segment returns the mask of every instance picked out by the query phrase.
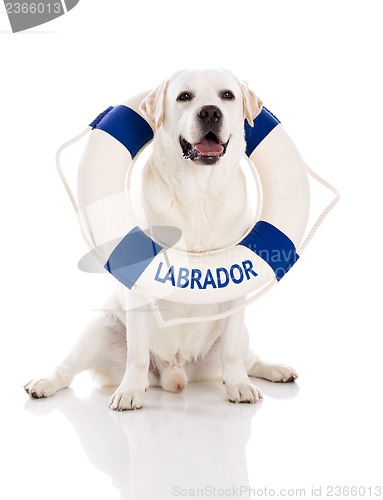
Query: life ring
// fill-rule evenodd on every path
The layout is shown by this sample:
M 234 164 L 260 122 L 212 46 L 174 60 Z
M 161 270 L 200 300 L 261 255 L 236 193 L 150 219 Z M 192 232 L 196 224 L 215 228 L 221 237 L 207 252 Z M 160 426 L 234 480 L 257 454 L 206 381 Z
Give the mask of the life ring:
M 302 241 L 306 228 L 310 205 L 309 184 L 305 165 L 297 149 L 277 118 L 263 106 L 252 127 L 245 120 L 246 155 L 256 167 L 262 188 L 263 201 L 259 219 L 238 242 L 225 249 L 195 254 L 165 247 L 153 239 L 140 228 L 130 201 L 129 177 L 136 155 L 153 139 L 153 130 L 140 113 L 139 106 L 147 92 L 131 99 L 123 104 L 108 108 L 90 124 L 92 130 L 81 160 L 78 173 L 78 197 L 81 220 L 86 227 L 93 246 L 101 257 L 106 270 L 130 290 L 143 291 L 156 299 L 165 298 L 170 301 L 194 304 L 203 304 L 223 302 L 241 297 L 264 286 L 274 278 L 280 280 L 298 259 L 297 249 Z

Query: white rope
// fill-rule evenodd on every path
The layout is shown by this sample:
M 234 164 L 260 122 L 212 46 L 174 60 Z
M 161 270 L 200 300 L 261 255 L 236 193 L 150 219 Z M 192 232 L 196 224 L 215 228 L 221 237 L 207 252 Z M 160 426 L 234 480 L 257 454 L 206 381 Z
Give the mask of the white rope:
M 299 248 L 298 253 L 301 255 L 311 241 L 313 237 L 326 217 L 338 202 L 340 198 L 340 194 L 338 190 L 333 186 L 322 178 L 311 169 L 305 164 L 308 174 L 315 180 L 321 184 L 334 193 L 334 198 L 325 208 L 317 219 L 311 230 L 305 239 L 301 244 Z
M 65 143 L 57 150 L 56 157 L 56 166 L 61 180 L 68 195 L 77 217 L 79 223 L 81 234 L 90 251 L 104 267 L 104 262 L 102 257 L 94 246 L 89 238 L 81 217 L 80 212 L 77 201 L 68 183 L 63 171 L 61 164 L 61 158 L 63 151 L 83 138 L 91 131 L 92 131 L 92 127 L 89 126 L 79 134 Z
M 276 277 L 274 278 L 261 289 L 242 303 L 226 311 L 220 313 L 209 315 L 190 317 L 177 318 L 169 320 L 164 320 L 157 303 L 154 297 L 145 290 L 135 284 L 132 288 L 132 291 L 144 296 L 149 302 L 158 325 L 162 328 L 166 328 L 182 324 L 186 324 L 215 321 L 226 318 L 239 312 L 249 305 L 256 301 L 264 295 L 278 282 Z M 61 164 L 61 156 L 64 150 L 79 141 L 91 131 L 92 127 L 88 126 L 86 129 L 72 139 L 63 144 L 58 150 L 56 156 L 56 164 L 59 175 L 69 197 L 78 219 L 82 236 L 92 254 L 104 265 L 104 260 L 92 243 L 89 238 L 81 217 L 77 201 L 71 189 L 63 172 Z M 308 245 L 324 220 L 325 218 L 340 199 L 340 193 L 330 184 L 313 171 L 306 165 L 307 172 L 311 177 L 334 193 L 334 198 L 326 207 L 317 219 L 314 225 L 297 251 L 300 256 Z M 258 220 L 261 207 L 261 198 L 262 192 L 261 185 L 258 174 L 252 162 L 247 160 L 253 174 L 256 184 L 258 195 L 255 222 Z M 131 167 L 128 172 L 127 181 L 129 187 L 132 169 Z M 145 147 L 140 150 L 139 155 L 143 150 Z
M 93 129 L 89 126 L 79 134 L 73 138 L 64 143 L 57 151 L 56 156 L 56 164 L 59 175 L 69 197 L 73 207 L 76 213 L 79 213 L 79 210 L 77 202 L 69 185 L 63 171 L 61 164 L 61 155 L 65 149 L 79 141 L 89 133 Z

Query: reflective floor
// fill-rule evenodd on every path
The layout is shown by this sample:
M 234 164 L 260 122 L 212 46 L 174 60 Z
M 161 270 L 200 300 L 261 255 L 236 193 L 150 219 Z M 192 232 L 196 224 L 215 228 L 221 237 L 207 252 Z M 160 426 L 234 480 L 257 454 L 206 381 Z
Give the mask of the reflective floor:
M 264 392 L 264 401 L 255 405 L 230 403 L 226 401 L 224 388 L 220 382 L 190 384 L 182 394 L 171 394 L 155 387 L 148 390 L 145 407 L 141 410 L 118 413 L 108 410 L 108 401 L 113 389 L 93 390 L 87 377 L 82 377 L 73 387 L 44 400 L 33 400 L 20 393 L 16 403 L 25 409 L 8 414 L 9 422 L 7 429 L 16 436 L 7 460 L 11 474 L 5 480 L 11 483 L 12 498 L 134 499 L 215 498 L 249 498 L 268 496 L 312 497 L 338 485 L 376 488 L 381 480 L 381 449 L 377 432 L 380 413 L 371 413 L 367 419 L 358 393 L 345 405 L 350 391 L 345 384 L 335 385 L 326 395 L 317 391 L 326 381 L 324 376 L 320 380 L 309 376 L 304 382 L 277 384 L 254 379 Z

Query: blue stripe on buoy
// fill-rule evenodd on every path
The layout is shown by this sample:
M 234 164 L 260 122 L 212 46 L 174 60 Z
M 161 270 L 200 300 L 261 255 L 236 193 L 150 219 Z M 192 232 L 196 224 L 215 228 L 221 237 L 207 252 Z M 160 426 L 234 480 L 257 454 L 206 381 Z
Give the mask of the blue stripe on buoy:
M 149 237 L 137 226 L 136 226 L 125 236 L 113 251 L 104 267 L 110 273 L 119 281 L 129 289 L 135 284 L 141 275 L 156 256 L 162 251 L 163 247 L 156 243 Z
M 271 266 L 274 271 L 278 281 L 287 273 L 298 259 L 299 255 L 296 253 L 296 249 L 293 243 L 284 233 L 268 222 L 262 221 L 258 221 L 250 233 L 238 244 L 245 246 L 255 253 Z
M 253 128 L 250 126 L 247 120 L 245 120 L 245 137 L 247 146 L 246 147 L 246 155 L 250 156 L 255 149 L 265 138 L 280 122 L 267 108 L 263 107 L 261 111 L 258 115 L 254 120 Z
M 106 114 L 110 112 L 113 108 L 113 106 L 111 106 L 109 107 L 98 115 L 89 125 L 93 130 L 102 119 L 103 119 Z
M 104 131 L 111 135 L 128 149 L 133 158 L 146 143 L 153 138 L 153 133 L 152 129 L 145 119 L 140 116 L 137 112 L 126 106 L 122 105 L 108 108 L 95 119 L 90 125 L 92 128 L 96 128 Z

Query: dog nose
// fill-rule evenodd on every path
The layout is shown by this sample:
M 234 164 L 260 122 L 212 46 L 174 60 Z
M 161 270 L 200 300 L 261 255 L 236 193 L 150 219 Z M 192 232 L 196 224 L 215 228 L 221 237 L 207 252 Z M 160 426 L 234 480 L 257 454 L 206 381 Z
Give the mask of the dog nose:
M 199 118 L 205 123 L 217 123 L 221 120 L 222 114 L 220 110 L 217 106 L 211 105 L 206 105 L 201 108 L 198 114 Z

